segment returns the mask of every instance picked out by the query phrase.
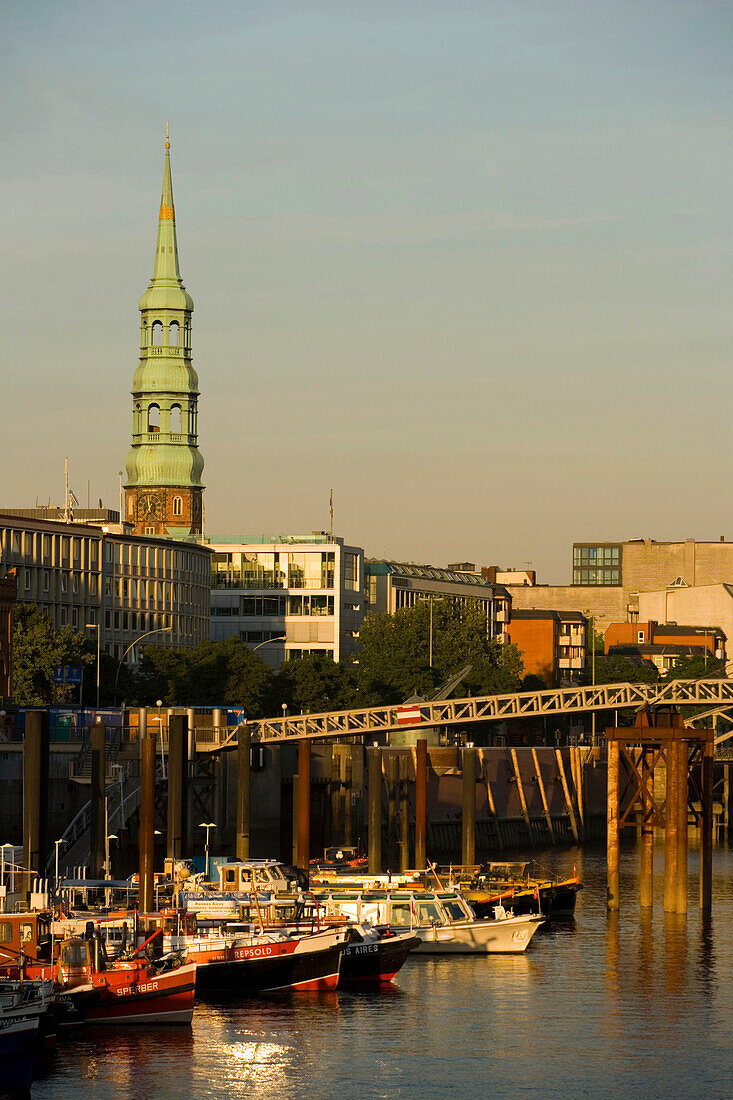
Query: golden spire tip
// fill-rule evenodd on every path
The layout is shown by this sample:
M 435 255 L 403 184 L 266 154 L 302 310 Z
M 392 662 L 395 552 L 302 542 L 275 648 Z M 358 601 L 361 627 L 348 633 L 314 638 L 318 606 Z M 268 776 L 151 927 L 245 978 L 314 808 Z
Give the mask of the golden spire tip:
M 169 129 L 169 122 L 167 122 L 166 125 L 166 141 L 165 146 L 166 150 L 170 150 Z

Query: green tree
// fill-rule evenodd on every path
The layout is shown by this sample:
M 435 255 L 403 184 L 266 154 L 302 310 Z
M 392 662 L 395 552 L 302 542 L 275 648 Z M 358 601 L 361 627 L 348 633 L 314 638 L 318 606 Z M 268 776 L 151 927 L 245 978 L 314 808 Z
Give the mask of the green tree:
M 518 689 L 522 670 L 521 657 L 515 645 L 503 645 L 488 637 L 485 615 L 481 609 L 470 604 L 458 605 L 447 599 L 437 600 L 433 601 L 433 662 L 430 668 L 430 609 L 426 601 L 391 615 L 367 615 L 361 630 L 361 644 L 357 657 L 361 705 L 399 703 L 414 693 L 425 695 L 467 665 L 471 665 L 470 673 L 454 692 L 458 696 L 510 692 Z
M 659 680 L 659 674 L 655 666 L 647 662 L 636 661 L 621 655 L 612 655 L 603 657 L 596 657 L 595 666 L 595 684 L 622 683 L 651 683 Z M 586 685 L 592 683 L 592 669 L 589 661 L 584 673 L 583 681 Z
M 708 654 L 697 654 L 692 656 L 681 655 L 677 657 L 673 665 L 665 675 L 665 680 L 669 681 L 677 679 L 703 679 L 722 678 L 726 676 L 726 662 Z
M 137 693 L 139 702 L 144 705 L 152 705 L 158 697 L 171 706 L 194 705 L 232 705 L 242 708 L 246 717 L 258 717 L 263 714 L 268 696 L 271 673 L 258 654 L 249 649 L 235 636 L 222 641 L 206 641 L 191 649 L 149 646 L 144 649 L 137 678 Z
M 82 632 L 68 627 L 55 629 L 49 617 L 36 605 L 18 604 L 14 611 L 12 690 L 15 704 L 21 706 L 49 705 L 54 702 L 69 702 L 78 700 L 78 689 L 73 686 L 53 685 L 53 669 L 58 666 L 83 667 L 86 699 L 96 689 L 89 684 L 95 682 L 94 671 L 97 650 Z
M 277 716 L 284 702 L 290 714 L 311 713 L 349 709 L 362 705 L 358 698 L 356 673 L 353 666 L 337 663 L 324 654 L 314 653 L 297 660 L 285 662 L 273 679 L 271 712 Z

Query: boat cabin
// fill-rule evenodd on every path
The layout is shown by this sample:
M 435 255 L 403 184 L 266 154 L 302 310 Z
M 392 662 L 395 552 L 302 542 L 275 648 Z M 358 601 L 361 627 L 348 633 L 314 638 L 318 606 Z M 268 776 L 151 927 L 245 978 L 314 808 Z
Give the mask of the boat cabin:
M 355 921 L 402 928 L 429 926 L 436 924 L 444 925 L 476 919 L 472 908 L 459 891 L 407 891 L 403 890 L 385 891 L 374 890 L 364 891 L 324 891 L 316 890 L 313 897 L 325 910 L 326 915 Z
M 50 961 L 51 946 L 50 923 L 49 917 L 37 912 L 0 914 L 0 966 L 15 966 L 21 956 L 30 961 Z
M 296 887 L 292 880 L 287 876 L 283 864 L 274 860 L 250 860 L 223 864 L 219 865 L 219 889 L 223 892 L 249 893 L 253 891 L 275 893 L 289 893 Z

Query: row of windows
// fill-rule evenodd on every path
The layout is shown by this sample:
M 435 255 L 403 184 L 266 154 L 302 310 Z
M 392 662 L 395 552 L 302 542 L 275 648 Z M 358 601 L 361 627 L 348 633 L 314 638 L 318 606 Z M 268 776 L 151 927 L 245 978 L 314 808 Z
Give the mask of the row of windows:
M 96 568 L 98 557 L 98 547 L 99 539 L 77 536 L 48 535 L 37 532 L 6 528 L 0 533 L 0 543 L 5 561 L 33 558 L 37 559 L 43 558 L 45 564 L 58 564 L 71 561 L 87 568 Z
M 583 568 L 574 568 L 573 573 L 573 584 L 580 586 L 584 585 L 589 586 L 621 586 L 621 570 L 618 568 L 604 568 L 606 569 L 594 568 L 589 569 Z
M 224 606 L 216 605 L 211 608 L 211 616 L 216 617 L 252 617 L 317 616 L 334 616 L 334 597 L 325 595 L 290 595 L 275 597 L 241 597 L 237 605 Z
M 227 587 L 264 589 L 271 588 L 307 589 L 333 589 L 335 578 L 335 552 L 228 552 L 212 554 L 212 587 Z M 356 555 L 344 555 L 352 558 Z
M 621 560 L 621 545 L 608 546 L 600 545 L 575 545 L 573 551 L 574 565 L 619 565 Z
M 204 637 L 206 633 L 204 622 L 201 617 L 192 615 L 172 615 L 172 613 L 137 611 L 106 611 L 104 625 L 106 630 L 142 632 L 159 629 L 172 628 L 172 633 L 182 637 L 190 637 L 194 635 Z M 153 641 L 149 644 L 160 644 Z
M 168 547 L 131 544 L 112 541 L 107 541 L 105 545 L 105 561 L 117 565 L 145 568 L 172 569 L 181 570 L 202 578 L 207 576 L 209 569 L 208 554 Z

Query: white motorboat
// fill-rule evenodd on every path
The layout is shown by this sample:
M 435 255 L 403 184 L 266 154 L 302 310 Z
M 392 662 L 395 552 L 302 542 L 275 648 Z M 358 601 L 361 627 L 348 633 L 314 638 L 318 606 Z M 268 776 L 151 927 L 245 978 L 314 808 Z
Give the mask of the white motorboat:
M 538 927 L 545 922 L 540 914 L 515 916 L 501 906 L 495 906 L 494 919 L 478 919 L 467 901 L 458 890 L 341 890 L 335 889 L 313 891 L 318 903 L 325 907 L 326 914 L 356 921 L 367 921 L 379 927 L 386 927 L 395 932 L 411 929 L 421 942 L 413 949 L 416 954 L 474 954 L 521 953 L 525 951 Z

